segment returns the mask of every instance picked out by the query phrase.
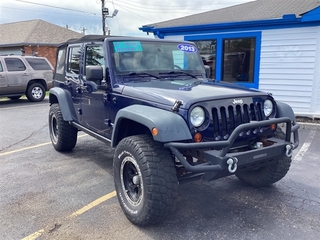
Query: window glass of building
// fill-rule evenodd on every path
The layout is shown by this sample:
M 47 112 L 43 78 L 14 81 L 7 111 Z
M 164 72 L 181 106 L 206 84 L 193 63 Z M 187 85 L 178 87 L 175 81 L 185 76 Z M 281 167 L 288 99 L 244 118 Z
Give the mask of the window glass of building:
M 252 83 L 254 79 L 253 78 L 254 67 L 255 45 L 255 38 L 238 38 L 234 39 L 223 39 L 223 52 L 222 75 L 222 80 L 228 82 L 248 82 Z
M 195 43 L 200 54 L 203 62 L 204 64 L 209 66 L 211 71 L 211 75 L 209 76 L 211 79 L 215 79 L 216 77 L 216 40 L 194 40 L 193 42 Z

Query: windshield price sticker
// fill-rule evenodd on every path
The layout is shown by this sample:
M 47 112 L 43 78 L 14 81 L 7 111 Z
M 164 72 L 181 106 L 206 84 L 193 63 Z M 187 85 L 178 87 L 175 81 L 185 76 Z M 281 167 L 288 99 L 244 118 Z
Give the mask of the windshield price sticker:
M 178 49 L 182 50 L 180 51 L 189 52 L 197 52 L 197 48 L 194 46 L 190 44 L 179 44 L 178 47 Z
M 142 46 L 140 42 L 138 41 L 126 41 L 122 42 L 113 42 L 114 47 L 114 51 L 117 52 L 121 53 L 122 52 L 141 52 L 142 50 Z

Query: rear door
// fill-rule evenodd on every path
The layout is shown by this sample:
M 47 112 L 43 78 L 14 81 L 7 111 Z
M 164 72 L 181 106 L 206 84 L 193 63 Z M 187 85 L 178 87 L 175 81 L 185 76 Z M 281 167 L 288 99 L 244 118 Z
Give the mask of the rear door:
M 16 93 L 20 93 L 24 94 L 30 77 L 30 74 L 26 66 L 22 60 L 18 58 L 14 57 L 4 57 L 4 67 L 7 71 L 7 83 L 8 85 L 6 90 L 6 94 Z
M 6 72 L 4 70 L 3 66 L 2 59 L 0 59 L 0 94 L 6 94 L 6 90 L 8 83 L 7 85 L 7 81 Z

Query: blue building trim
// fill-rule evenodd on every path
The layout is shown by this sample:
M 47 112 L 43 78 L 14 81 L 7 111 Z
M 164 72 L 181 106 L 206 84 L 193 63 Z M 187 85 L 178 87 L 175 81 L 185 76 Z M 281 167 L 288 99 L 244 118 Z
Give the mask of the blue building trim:
M 302 22 L 316 21 L 320 21 L 320 7 L 318 7 L 314 9 L 304 14 L 303 14 L 302 18 Z
M 234 83 L 250 88 L 254 88 L 258 89 L 259 85 L 260 60 L 261 46 L 261 32 L 243 32 L 241 33 L 218 34 L 206 35 L 199 35 L 185 36 L 184 39 L 188 41 L 199 40 L 216 40 L 216 74 L 215 72 L 216 77 L 215 81 L 219 83 L 222 79 L 222 72 L 223 46 L 223 39 L 238 38 L 246 38 L 251 37 L 256 39 L 255 53 L 254 72 L 253 77 L 254 83 L 236 82 Z
M 252 31 L 258 31 L 274 29 L 291 28 L 303 27 L 320 26 L 320 14 L 317 15 L 319 8 L 317 8 L 305 14 L 300 18 L 296 18 L 294 14 L 289 14 L 285 15 L 280 19 L 273 19 L 252 21 L 234 22 L 221 23 L 213 24 L 195 25 L 174 27 L 158 28 L 151 26 L 138 28 L 144 32 L 152 32 L 156 36 L 160 38 L 164 38 L 166 36 L 187 35 L 194 34 L 201 34 L 216 33 L 229 32 Z

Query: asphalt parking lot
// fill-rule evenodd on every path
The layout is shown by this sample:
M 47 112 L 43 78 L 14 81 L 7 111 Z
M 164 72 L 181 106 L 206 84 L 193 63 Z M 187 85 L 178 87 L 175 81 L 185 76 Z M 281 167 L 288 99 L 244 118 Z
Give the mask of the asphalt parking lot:
M 320 239 L 320 173 L 319 169 L 320 129 L 316 126 L 300 128 L 300 146 L 294 153 L 291 168 L 286 177 L 272 186 L 260 189 L 249 187 L 243 184 L 234 176 L 210 182 L 199 181 L 180 185 L 177 209 L 167 220 L 156 226 L 141 228 L 132 225 L 123 214 L 115 196 L 112 172 L 112 163 L 113 149 L 80 131 L 77 145 L 72 152 L 63 154 L 55 151 L 50 142 L 47 122 L 49 105 L 46 99 L 40 103 L 32 103 L 23 99 L 16 101 L 0 100 L 0 235 L 2 239 L 175 239 Z

